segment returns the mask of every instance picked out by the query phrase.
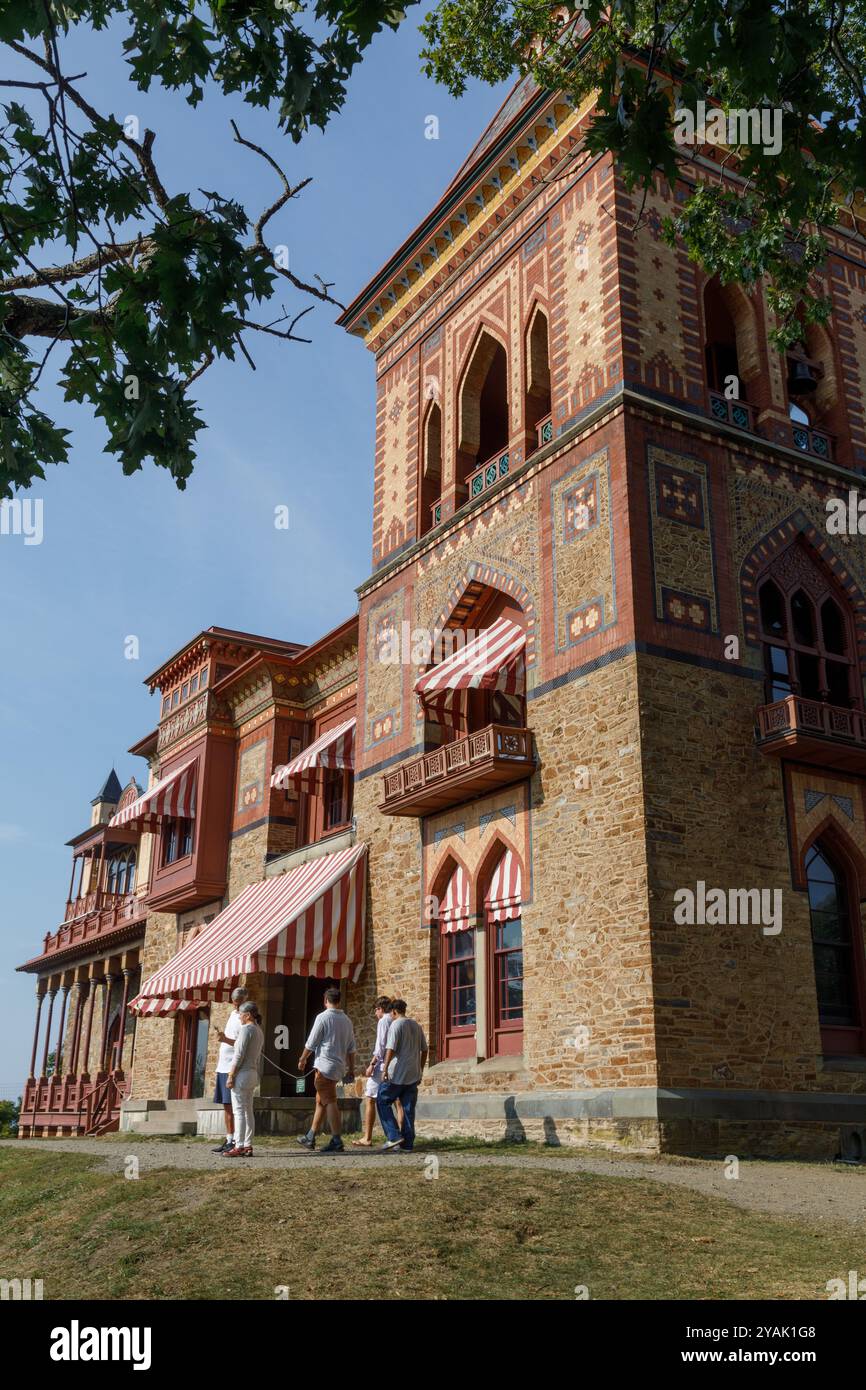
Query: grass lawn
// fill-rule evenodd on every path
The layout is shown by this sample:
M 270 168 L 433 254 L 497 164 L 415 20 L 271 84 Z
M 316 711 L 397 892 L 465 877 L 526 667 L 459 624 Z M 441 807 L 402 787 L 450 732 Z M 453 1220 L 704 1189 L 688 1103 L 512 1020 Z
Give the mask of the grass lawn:
M 0 1150 L 0 1277 L 43 1279 L 45 1298 L 273 1299 L 277 1286 L 288 1286 L 288 1298 L 381 1298 L 383 1252 L 405 1250 L 400 1293 L 411 1299 L 573 1299 L 576 1285 L 587 1285 L 591 1299 L 826 1298 L 826 1281 L 862 1264 L 862 1240 L 850 1227 L 820 1228 L 740 1210 L 720 1200 L 642 1179 L 502 1168 L 450 1169 L 443 1163 L 435 1181 L 395 1160 L 393 1169 L 353 1173 L 319 1164 L 274 1171 L 203 1172 L 163 1169 L 131 1181 L 95 1168 L 96 1160 L 81 1154 Z M 234 1256 L 240 1243 L 251 1243 L 258 1257 L 244 1268 Z

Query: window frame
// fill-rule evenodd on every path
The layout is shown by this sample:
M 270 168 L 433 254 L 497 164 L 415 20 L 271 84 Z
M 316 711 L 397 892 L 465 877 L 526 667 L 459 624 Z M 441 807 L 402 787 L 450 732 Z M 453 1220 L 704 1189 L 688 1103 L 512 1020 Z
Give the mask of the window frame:
M 487 996 L 488 1018 L 488 1055 L 493 1056 L 515 1055 L 522 1052 L 525 1023 L 525 972 L 522 912 L 518 909 L 517 915 L 500 922 L 488 918 L 486 925 L 488 964 Z M 500 989 L 506 978 L 500 971 L 500 965 L 505 959 L 518 953 L 521 958 L 521 1012 L 519 1018 L 503 1019 L 500 1006 Z M 520 923 L 520 943 L 518 947 L 500 948 L 498 944 L 499 932 L 514 922 Z
M 478 1024 L 478 946 L 475 926 L 453 932 L 444 932 L 439 926 L 439 951 L 440 1037 L 439 1060 L 475 1059 L 476 1051 L 476 1040 Z M 452 986 L 451 981 L 455 966 L 471 962 L 473 969 L 472 985 L 475 991 L 475 1004 L 474 1019 L 471 1023 L 455 1024 L 452 1003 L 455 988 L 466 988 L 467 986 Z M 459 938 L 469 939 L 471 943 L 471 953 L 459 957 L 451 953 Z
M 192 857 L 195 843 L 195 820 L 191 817 L 167 817 L 163 823 L 160 840 L 160 870 L 176 869 L 178 865 Z M 177 852 L 171 858 L 168 853 L 171 835 L 176 835 L 175 845 Z
M 827 844 L 819 834 L 807 847 L 803 858 L 809 918 L 816 1010 L 823 1054 L 827 1056 L 866 1056 L 866 954 L 857 880 L 849 865 L 832 844 Z M 822 1020 L 817 971 L 815 967 L 816 946 L 834 946 L 838 943 L 816 941 L 810 892 L 810 855 L 819 854 L 826 862 L 835 879 L 837 898 L 842 900 L 840 914 L 846 931 L 847 941 L 837 945 L 848 952 L 851 989 L 857 1017 L 854 1023 Z
M 817 583 L 809 586 L 799 578 L 789 583 L 782 581 L 779 567 L 789 553 L 790 548 L 765 570 L 756 586 L 758 624 L 763 657 L 765 701 L 772 704 L 791 695 L 835 706 L 827 680 L 827 664 L 847 667 L 848 689 L 847 705 L 834 707 L 863 710 L 862 686 L 857 649 L 856 633 L 850 602 L 809 557 Z M 824 634 L 822 609 L 828 598 L 834 603 L 840 615 L 845 639 L 845 653 L 828 650 Z M 786 631 L 781 635 L 765 630 L 762 595 L 771 583 L 781 598 Z M 792 602 L 801 592 L 811 605 L 814 615 L 814 645 L 806 644 L 797 637 Z M 817 661 L 819 691 L 818 695 L 804 694 L 799 676 L 801 656 Z M 770 651 L 774 649 L 784 651 L 787 661 L 787 678 L 772 671 Z M 785 689 L 785 694 L 775 693 L 774 687 Z

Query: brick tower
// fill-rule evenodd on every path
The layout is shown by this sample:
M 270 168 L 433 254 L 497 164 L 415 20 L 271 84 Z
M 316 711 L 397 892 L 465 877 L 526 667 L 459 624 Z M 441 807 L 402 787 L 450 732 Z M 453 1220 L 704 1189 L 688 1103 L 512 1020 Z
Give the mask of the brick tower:
M 866 462 L 862 404 L 866 365 L 866 260 L 861 225 L 835 227 L 822 285 L 834 299 L 830 323 L 807 331 L 796 361 L 773 350 L 765 293 L 717 284 L 660 236 L 661 221 L 687 190 L 658 184 L 640 218 L 611 158 L 590 156 L 582 141 L 589 111 L 520 81 L 437 204 L 340 320 L 376 357 L 377 420 L 372 576 L 361 586 L 355 810 L 359 835 L 368 841 L 373 944 L 358 992 L 368 1006 L 380 991 L 405 994 L 429 1031 L 434 1058 L 419 1111 L 427 1131 L 544 1134 L 691 1151 L 857 1153 L 866 1125 L 866 975 L 860 901 L 866 893 L 866 748 L 862 672 L 866 551 L 861 535 L 828 535 L 828 502 L 856 487 Z M 415 688 L 437 660 L 423 649 L 424 633 L 458 643 L 504 622 L 523 632 L 516 676 L 426 700 Z M 709 150 L 698 157 L 705 177 L 723 177 Z

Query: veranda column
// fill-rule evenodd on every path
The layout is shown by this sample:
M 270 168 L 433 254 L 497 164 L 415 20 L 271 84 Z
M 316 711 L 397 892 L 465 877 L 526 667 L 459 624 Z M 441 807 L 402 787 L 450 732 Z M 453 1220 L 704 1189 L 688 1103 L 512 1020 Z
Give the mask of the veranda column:
M 89 989 L 88 982 L 79 980 L 75 984 L 76 993 L 72 1043 L 71 1048 L 69 1074 L 77 1075 L 84 1007 Z
M 40 1077 L 42 1079 L 47 1079 L 47 1068 L 49 1051 L 52 1020 L 55 999 L 58 991 L 56 985 L 48 990 L 49 996 L 49 1010 L 46 1024 L 44 1045 Z
M 122 972 L 124 981 L 123 988 L 117 1055 L 115 1064 L 117 1072 L 122 1070 L 122 1066 L 125 1037 L 125 1024 L 127 1013 L 129 989 L 129 984 L 133 971 L 128 967 L 124 967 Z
M 29 1080 L 35 1080 L 35 1068 L 41 1015 L 42 1007 L 45 995 L 45 989 L 40 987 L 41 982 L 37 983 L 37 1010 L 34 1033 L 29 1076 Z
M 54 1075 L 59 1078 L 62 1074 L 64 1031 L 68 998 L 70 985 L 63 983 L 62 990 L 61 1010 L 55 1052 L 55 1062 Z
M 115 982 L 121 977 L 115 973 L 108 973 L 103 977 L 104 989 L 104 994 L 102 1020 L 102 1030 L 100 1047 L 99 1072 L 105 1072 L 107 1060 L 106 1055 L 108 1036 L 108 1022 L 110 1011 L 110 1002 Z
M 89 1004 L 87 1015 L 87 1021 L 84 1045 L 84 1050 L 82 1076 L 89 1078 L 89 1065 L 93 1018 L 96 995 L 96 987 L 100 981 L 91 977 L 88 983 Z

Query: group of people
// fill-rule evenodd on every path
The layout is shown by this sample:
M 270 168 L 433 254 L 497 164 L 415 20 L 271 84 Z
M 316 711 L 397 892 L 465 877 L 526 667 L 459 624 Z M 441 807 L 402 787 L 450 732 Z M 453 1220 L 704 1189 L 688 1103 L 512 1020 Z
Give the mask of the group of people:
M 407 1001 L 381 996 L 375 1002 L 377 1025 L 375 1048 L 366 1069 L 364 1135 L 352 1143 L 357 1147 L 372 1148 L 376 1113 L 386 1137 L 381 1152 L 412 1152 L 415 1140 L 415 1112 L 418 1088 L 428 1056 L 428 1043 L 419 1022 L 407 1016 Z M 224 1105 L 227 1138 L 214 1152 L 233 1158 L 253 1156 L 254 1115 L 253 1095 L 261 1073 L 264 1040 L 259 1009 L 243 988 L 236 988 L 231 995 L 234 1008 L 223 1029 L 217 1028 L 220 1043 L 214 1101 Z M 343 1153 L 342 1120 L 336 1085 L 354 1083 L 357 1048 L 352 1023 L 342 1008 L 340 990 L 332 986 L 324 992 L 324 1010 L 316 1017 L 297 1065 L 302 1075 L 312 1057 L 316 1103 L 312 1124 L 297 1142 L 310 1151 L 315 1151 L 317 1139 L 327 1119 L 331 1138 L 321 1153 Z

